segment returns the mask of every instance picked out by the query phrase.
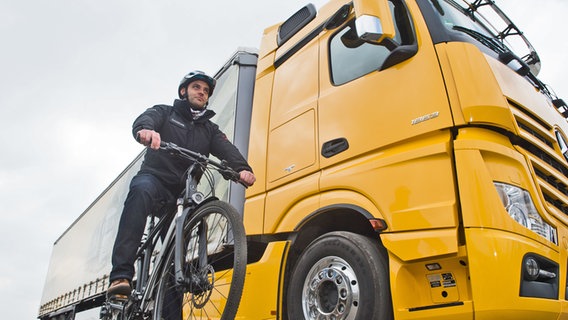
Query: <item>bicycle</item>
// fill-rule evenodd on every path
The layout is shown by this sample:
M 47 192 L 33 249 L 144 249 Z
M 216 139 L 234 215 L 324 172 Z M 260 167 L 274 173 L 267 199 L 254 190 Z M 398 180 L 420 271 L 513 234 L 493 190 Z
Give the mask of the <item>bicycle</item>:
M 156 217 L 154 213 L 150 216 L 146 233 L 137 252 L 137 276 L 132 294 L 126 299 L 118 297 L 108 299 L 101 307 L 100 318 L 104 320 L 132 320 L 145 319 L 159 320 L 188 319 L 234 319 L 241 299 L 245 276 L 247 252 L 246 237 L 242 220 L 236 209 L 229 204 L 216 198 L 214 192 L 215 181 L 213 171 L 219 172 L 225 179 L 239 182 L 239 174 L 228 166 L 225 161 L 218 162 L 198 153 L 180 147 L 172 143 L 162 142 L 160 149 L 188 160 L 192 162 L 187 171 L 186 186 L 176 203 L 177 210 L 171 210 L 156 223 Z M 204 194 L 196 189 L 201 176 L 206 179 L 211 190 L 208 194 Z

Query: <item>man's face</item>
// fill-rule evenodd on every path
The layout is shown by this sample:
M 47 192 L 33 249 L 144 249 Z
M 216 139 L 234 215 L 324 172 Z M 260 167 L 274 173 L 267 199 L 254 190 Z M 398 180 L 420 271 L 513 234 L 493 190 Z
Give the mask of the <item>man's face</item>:
M 187 99 L 190 104 L 195 108 L 200 109 L 204 108 L 207 102 L 209 97 L 209 93 L 210 89 L 208 84 L 204 81 L 200 80 L 195 80 L 190 83 L 186 88 L 181 88 L 181 95 L 184 96 L 187 92 Z

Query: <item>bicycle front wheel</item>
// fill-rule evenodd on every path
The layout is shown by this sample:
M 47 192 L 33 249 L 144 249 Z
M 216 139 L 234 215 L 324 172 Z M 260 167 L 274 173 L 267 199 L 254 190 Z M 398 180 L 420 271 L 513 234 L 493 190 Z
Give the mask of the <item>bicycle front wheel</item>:
M 216 200 L 207 203 L 189 215 L 184 225 L 183 234 L 184 254 L 182 269 L 185 280 L 184 283 L 176 283 L 175 274 L 175 249 L 173 244 L 168 248 L 165 263 L 161 271 L 161 276 L 154 297 L 153 320 L 181 319 L 192 319 L 220 319 L 227 320 L 232 319 L 236 316 L 242 293 L 246 268 L 246 237 L 243 224 L 239 214 L 231 205 L 222 201 Z

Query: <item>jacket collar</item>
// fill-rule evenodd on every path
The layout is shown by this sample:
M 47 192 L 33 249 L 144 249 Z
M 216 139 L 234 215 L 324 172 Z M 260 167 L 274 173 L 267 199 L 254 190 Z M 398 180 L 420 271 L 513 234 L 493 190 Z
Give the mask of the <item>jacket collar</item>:
M 190 105 L 187 100 L 185 100 L 175 99 L 173 107 L 180 114 L 187 120 L 189 121 L 204 122 L 210 119 L 217 114 L 212 110 L 208 109 L 206 109 L 204 114 L 200 117 L 199 118 L 194 120 L 190 109 Z

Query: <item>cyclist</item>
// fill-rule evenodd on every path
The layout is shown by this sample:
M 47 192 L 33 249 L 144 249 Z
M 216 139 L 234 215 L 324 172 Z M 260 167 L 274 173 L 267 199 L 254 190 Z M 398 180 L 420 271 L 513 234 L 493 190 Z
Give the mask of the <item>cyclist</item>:
M 132 133 L 139 143 L 149 147 L 140 170 L 130 183 L 130 189 L 124 205 L 112 254 L 112 270 L 110 274 L 110 285 L 107 291 L 107 297 L 120 296 L 128 297 L 132 290 L 132 282 L 137 249 L 140 243 L 144 230 L 147 216 L 163 203 L 172 203 L 175 198 L 183 189 L 184 176 L 189 164 L 177 157 L 158 151 L 162 139 L 180 146 L 208 156 L 210 154 L 227 161 L 230 167 L 239 172 L 241 181 L 251 186 L 256 180 L 251 168 L 239 151 L 210 119 L 216 114 L 207 108 L 208 101 L 215 88 L 216 80 L 201 71 L 192 71 L 183 77 L 178 88 L 179 99 L 175 99 L 173 106 L 165 105 L 157 105 L 148 109 L 134 121 Z

